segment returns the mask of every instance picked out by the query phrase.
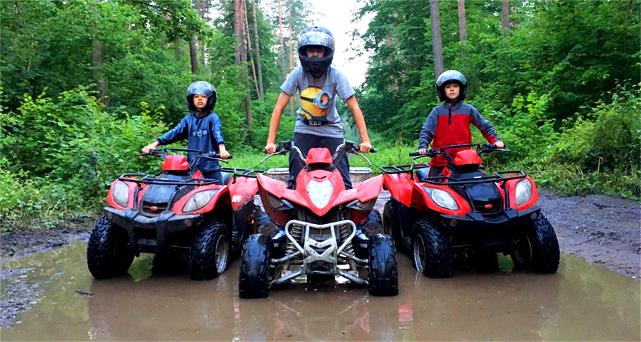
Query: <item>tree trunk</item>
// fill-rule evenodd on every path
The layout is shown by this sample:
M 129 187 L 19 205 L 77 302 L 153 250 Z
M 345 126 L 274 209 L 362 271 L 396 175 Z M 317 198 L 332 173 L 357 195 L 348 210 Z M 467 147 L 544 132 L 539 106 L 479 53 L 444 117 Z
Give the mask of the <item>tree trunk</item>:
M 285 47 L 283 29 L 283 17 L 282 0 L 278 0 L 278 21 L 279 29 L 278 27 L 280 45 L 279 62 L 279 68 L 281 72 L 281 75 L 283 79 L 286 77 L 285 60 Z
M 502 29 L 502 33 L 503 35 L 507 35 L 509 33 L 510 27 L 509 14 L 510 16 L 510 9 L 509 0 L 502 0 L 501 3 L 502 12 L 501 19 Z
M 432 42 L 434 62 L 434 69 L 436 76 L 440 75 L 444 71 L 443 62 L 442 45 L 440 23 L 439 0 L 430 0 L 430 13 L 432 29 Z
M 459 38 L 461 42 L 465 42 L 467 39 L 466 25 L 465 6 L 465 0 L 458 0 L 458 8 L 459 30 Z
M 252 0 L 253 17 L 253 21 L 255 42 L 255 52 L 256 64 L 258 77 L 259 97 L 262 101 L 264 98 L 264 88 L 262 70 L 262 63 L 260 49 L 258 28 L 257 19 L 257 7 L 256 0 Z
M 289 70 L 290 74 L 293 69 L 293 45 L 294 41 L 293 36 L 294 36 L 292 24 L 293 22 L 292 14 L 292 10 L 290 7 L 289 12 L 289 24 L 290 22 L 289 29 Z M 290 114 L 293 118 L 294 117 L 296 116 L 295 107 L 295 103 L 291 98 L 290 101 Z
M 249 91 L 247 69 L 246 65 L 247 57 L 246 36 L 244 32 L 246 14 L 243 0 L 235 0 L 234 23 L 234 27 L 236 42 L 236 62 L 241 68 L 241 82 L 245 91 L 245 100 L 244 100 L 248 134 L 247 135 L 247 141 L 251 146 L 253 138 L 253 118 L 251 108 L 251 101 Z
M 96 81 L 96 87 L 99 94 L 100 100 L 103 104 L 106 104 L 105 101 L 107 97 L 106 91 L 107 93 L 106 84 L 104 70 L 104 62 L 103 47 L 101 41 L 95 38 L 94 38 L 92 42 L 92 61 L 93 65 L 94 77 Z
M 244 38 L 247 44 L 250 53 L 249 54 L 252 72 L 253 80 L 254 85 L 257 97 L 261 98 L 261 95 L 258 83 L 256 71 L 255 51 L 252 47 L 250 34 L 249 29 L 248 17 L 249 16 L 245 15 L 244 26 L 244 30 L 245 36 Z M 246 2 L 243 0 L 243 7 L 245 10 L 246 15 Z
M 197 74 L 198 72 L 198 60 L 197 58 L 196 37 L 197 36 L 193 35 L 190 41 L 189 46 L 190 57 L 191 69 L 192 74 Z
M 207 0 L 192 0 L 192 6 L 194 6 L 199 16 L 203 21 L 207 22 L 207 16 L 208 8 L 209 4 Z M 205 49 L 204 45 L 196 39 L 195 43 L 197 54 L 197 58 L 199 65 L 206 66 L 205 53 Z

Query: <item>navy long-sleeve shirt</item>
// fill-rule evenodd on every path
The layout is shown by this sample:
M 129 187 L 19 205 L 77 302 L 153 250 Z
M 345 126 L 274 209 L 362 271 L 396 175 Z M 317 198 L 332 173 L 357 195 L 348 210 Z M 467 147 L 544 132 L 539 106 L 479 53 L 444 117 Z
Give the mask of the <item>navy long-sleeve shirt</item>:
M 224 138 L 222 132 L 221 120 L 217 114 L 213 112 L 201 117 L 197 117 L 194 113 L 187 114 L 175 127 L 158 138 L 159 145 L 166 145 L 186 138 L 188 142 L 188 148 L 201 151 L 205 153 L 210 152 L 219 152 L 218 144 L 225 144 Z M 195 167 L 204 172 L 214 171 L 220 169 L 218 161 L 207 159 L 201 159 Z M 188 152 L 188 160 L 191 165 L 197 153 Z

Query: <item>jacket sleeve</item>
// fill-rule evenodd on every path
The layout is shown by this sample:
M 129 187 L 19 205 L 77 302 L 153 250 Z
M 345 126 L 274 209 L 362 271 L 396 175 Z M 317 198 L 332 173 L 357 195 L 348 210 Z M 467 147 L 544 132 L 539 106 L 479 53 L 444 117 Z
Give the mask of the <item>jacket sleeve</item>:
M 188 117 L 190 116 L 185 116 L 175 127 L 158 138 L 160 145 L 166 145 L 187 138 L 188 132 Z
M 220 119 L 218 115 L 215 115 L 213 119 L 212 125 L 214 126 L 212 127 L 213 133 L 212 131 L 214 140 L 215 138 L 214 144 L 217 149 L 217 145 L 221 144 L 225 144 L 224 137 L 222 133 L 222 124 Z
M 472 112 L 471 116 L 472 118 L 472 122 L 481 132 L 488 142 L 492 144 L 496 143 L 500 138 L 493 127 L 491 123 L 483 117 L 481 115 L 475 107 L 471 106 Z
M 419 142 L 418 149 L 425 148 L 430 144 L 434 136 L 436 128 L 437 120 L 437 108 L 435 107 L 428 116 L 425 122 L 422 127 L 419 137 Z

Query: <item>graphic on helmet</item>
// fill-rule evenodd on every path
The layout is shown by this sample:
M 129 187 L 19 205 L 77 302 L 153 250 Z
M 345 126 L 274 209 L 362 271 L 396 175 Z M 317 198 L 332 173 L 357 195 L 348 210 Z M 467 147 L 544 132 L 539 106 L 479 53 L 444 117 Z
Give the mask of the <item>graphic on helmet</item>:
M 331 65 L 334 51 L 334 39 L 332 33 L 326 28 L 317 26 L 307 28 L 300 33 L 298 39 L 298 49 L 299 59 L 304 70 L 310 73 L 315 77 L 319 77 L 323 75 Z M 306 51 L 307 47 L 325 47 L 325 53 L 323 57 L 311 56 L 313 57 L 308 57 Z
M 327 121 L 327 113 L 331 103 L 332 97 L 329 93 L 320 88 L 314 87 L 308 87 L 300 93 L 301 103 L 301 113 L 306 120 L 311 124 L 322 123 Z
M 202 94 L 208 97 L 206 106 L 203 109 L 203 111 L 213 111 L 217 98 L 217 94 L 215 88 L 210 83 L 203 81 L 195 81 L 188 86 L 186 99 L 188 107 L 191 111 L 197 111 L 197 109 L 194 105 L 193 100 L 193 96 L 196 94 Z
M 437 92 L 438 96 L 441 101 L 447 101 L 448 99 L 445 93 L 445 86 L 450 83 L 454 82 L 458 84 L 460 88 L 459 96 L 454 100 L 461 101 L 465 99 L 466 93 L 467 81 L 464 75 L 460 72 L 456 70 L 448 70 L 439 75 L 436 81 Z

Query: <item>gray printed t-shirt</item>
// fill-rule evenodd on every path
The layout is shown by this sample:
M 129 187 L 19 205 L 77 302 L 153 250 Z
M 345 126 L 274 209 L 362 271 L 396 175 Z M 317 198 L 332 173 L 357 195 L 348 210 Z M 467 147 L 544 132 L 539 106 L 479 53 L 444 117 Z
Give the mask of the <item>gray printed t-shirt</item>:
M 311 126 L 306 124 L 304 118 L 300 113 L 300 107 L 295 126 L 295 133 L 301 133 L 334 138 L 343 138 L 343 125 L 340 117 L 337 112 L 335 101 L 337 95 L 344 101 L 354 95 L 354 91 L 344 74 L 331 65 L 326 74 L 317 79 L 312 77 L 309 73 L 305 73 L 300 65 L 292 71 L 282 85 L 281 90 L 290 96 L 294 96 L 297 90 L 299 93 L 310 87 L 321 88 L 330 95 L 330 101 L 327 114 L 327 123 L 321 126 Z

